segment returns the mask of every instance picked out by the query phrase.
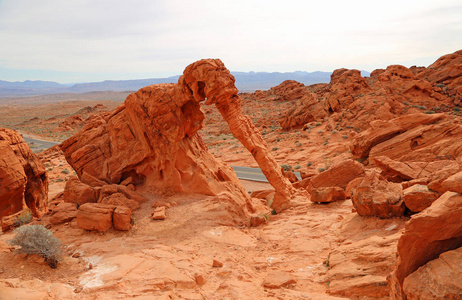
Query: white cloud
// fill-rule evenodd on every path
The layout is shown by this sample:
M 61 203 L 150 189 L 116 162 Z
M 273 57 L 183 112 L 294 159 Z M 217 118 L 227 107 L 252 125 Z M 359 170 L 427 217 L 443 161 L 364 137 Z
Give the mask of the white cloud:
M 95 76 L 99 73 L 112 74 L 118 78 L 136 74 L 157 76 L 179 74 L 187 64 L 201 58 L 214 57 L 221 58 L 230 70 L 249 71 L 271 71 L 318 70 L 331 71 L 336 68 L 344 67 L 370 70 L 392 64 L 409 64 L 428 65 L 440 56 L 458 50 L 462 41 L 462 6 L 456 1 L 401 1 L 393 0 L 385 2 L 367 1 L 256 1 L 213 1 L 160 1 L 138 0 L 134 1 L 44 0 L 2 0 L 0 4 L 0 67 L 13 69 L 43 70 L 81 73 L 86 76 Z

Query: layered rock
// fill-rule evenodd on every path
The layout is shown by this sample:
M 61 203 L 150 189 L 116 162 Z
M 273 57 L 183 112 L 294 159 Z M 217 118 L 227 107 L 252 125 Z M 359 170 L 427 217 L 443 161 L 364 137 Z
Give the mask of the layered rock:
M 419 113 L 435 114 L 441 112 L 449 112 L 454 109 L 453 113 L 459 115 L 462 98 L 462 78 L 461 73 L 462 50 L 439 58 L 433 65 L 426 68 L 409 68 L 399 65 L 392 65 L 386 68 L 373 71 L 369 78 L 363 78 L 358 70 L 339 69 L 334 71 L 329 84 L 321 87 L 311 85 L 302 98 L 307 100 L 295 103 L 283 113 L 280 122 L 281 126 L 286 129 L 300 127 L 309 122 L 315 121 L 320 122 L 325 121 L 326 117 L 335 122 L 334 129 L 339 131 L 348 128 L 360 133 L 368 129 L 368 123 L 375 121 L 386 122 L 397 117 Z M 400 133 L 400 127 L 383 128 L 368 140 L 363 142 L 380 143 Z M 368 148 L 373 146 L 363 145 L 359 148 L 367 152 L 355 152 L 360 157 L 368 157 Z M 377 128 L 389 124 L 374 124 Z M 447 144 L 454 152 L 455 145 Z M 410 117 L 406 119 L 412 122 L 414 118 Z M 423 141 L 427 137 L 424 132 Z
M 355 96 L 368 93 L 371 89 L 367 82 L 361 75 L 360 70 L 337 69 L 332 73 L 331 77 L 330 88 L 330 92 L 325 103 L 325 107 L 327 111 L 332 112 L 338 112 L 347 107 L 355 101 Z
M 63 223 L 68 222 L 76 218 L 78 210 L 77 208 L 77 204 L 75 203 L 61 202 L 56 205 L 56 206 L 52 208 L 51 214 L 50 223 L 55 225 Z
M 46 212 L 48 192 L 48 179 L 44 165 L 31 150 L 22 137 L 15 131 L 8 129 L 0 128 L 0 194 L 0 217 L 11 215 L 28 208 L 35 217 L 40 217 Z
M 442 253 L 446 251 L 462 247 L 462 195 L 452 192 L 446 192 L 429 207 L 418 214 L 412 216 L 411 220 L 406 223 L 405 230 L 399 240 L 397 250 L 398 258 L 393 272 L 389 279 L 391 286 L 392 295 L 394 299 L 407 299 L 403 289 L 403 285 L 405 278 L 430 261 L 437 258 Z
M 444 55 L 426 69 L 424 69 L 417 73 L 417 77 L 421 79 L 425 79 L 436 85 L 441 91 L 453 99 L 453 104 L 460 106 L 462 105 L 462 49 L 451 54 Z
M 428 182 L 438 179 L 445 179 L 459 170 L 460 168 L 459 164 L 453 160 L 439 160 L 427 162 L 428 161 L 408 161 L 404 162 L 393 160 L 385 156 L 378 156 L 371 159 L 375 164 L 382 169 L 382 175 L 391 181 L 398 182 L 417 179 L 428 179 Z
M 67 160 L 76 171 L 81 181 L 94 187 L 129 182 L 136 186 L 162 191 L 200 193 L 208 195 L 218 195 L 226 192 L 235 195 L 243 215 L 247 215 L 254 210 L 248 195 L 240 184 L 231 168 L 217 161 L 208 151 L 198 131 L 203 125 L 204 114 L 201 112 L 199 103 L 214 104 L 228 124 L 233 135 L 251 152 L 265 175 L 276 190 L 275 200 L 273 204 L 276 210 L 284 209 L 295 191 L 288 180 L 283 176 L 277 163 L 268 151 L 266 143 L 249 118 L 241 113 L 238 91 L 234 85 L 234 78 L 220 60 L 207 59 L 188 65 L 177 84 L 163 84 L 149 86 L 129 95 L 124 103 L 109 115 L 104 117 L 95 117 L 81 132 L 64 142 L 61 146 Z
M 80 228 L 88 230 L 93 230 L 97 231 L 102 232 L 106 231 L 112 227 L 113 227 L 113 219 L 114 211 L 116 207 L 112 205 L 96 203 L 86 203 L 80 206 L 76 218 L 77 224 Z
M 429 262 L 408 276 L 404 281 L 403 287 L 405 295 L 410 299 L 459 299 L 462 295 L 462 284 L 460 280 L 462 273 L 460 266 L 462 266 L 462 247 L 455 250 L 448 251 L 443 253 L 436 259 Z
M 324 107 L 324 104 L 319 101 L 317 95 L 313 93 L 306 93 L 302 98 L 299 105 L 295 105 L 287 111 L 283 113 L 279 120 L 281 127 L 286 130 L 296 128 L 300 128 L 306 124 L 310 122 L 322 119 L 328 115 Z
M 420 126 L 434 123 L 445 118 L 444 114 L 435 114 L 431 115 L 418 113 L 420 114 L 415 114 L 398 117 L 388 121 L 377 120 L 370 123 L 370 128 L 365 131 L 361 132 L 354 142 L 351 150 L 352 154 L 359 158 L 366 158 L 375 146 L 387 141 L 397 136 L 406 131 Z M 377 154 L 380 151 L 374 151 L 376 152 L 375 156 L 385 155 L 390 158 L 392 157 L 383 153 Z M 417 141 L 416 144 L 411 147 L 416 147 Z

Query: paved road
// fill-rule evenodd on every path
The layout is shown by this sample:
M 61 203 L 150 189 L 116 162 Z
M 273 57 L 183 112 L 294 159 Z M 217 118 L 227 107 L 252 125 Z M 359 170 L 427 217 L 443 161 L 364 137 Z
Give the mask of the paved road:
M 232 166 L 239 179 L 240 179 L 263 182 L 268 182 L 267 178 L 265 176 L 259 168 L 253 168 L 237 166 Z M 298 179 L 301 180 L 301 176 L 299 172 L 294 172 Z
M 60 144 L 61 143 L 51 141 L 47 141 L 30 138 L 23 136 L 24 139 L 29 146 L 33 151 L 34 152 L 39 152 L 47 149 L 53 146 Z
M 268 182 L 267 179 L 259 168 L 254 168 L 238 166 L 232 166 L 236 174 L 239 179 L 255 181 L 262 182 Z M 24 139 L 34 152 L 39 152 L 47 149 L 60 143 L 57 142 L 47 141 L 30 138 L 23 136 Z M 298 179 L 301 180 L 300 172 L 294 172 Z

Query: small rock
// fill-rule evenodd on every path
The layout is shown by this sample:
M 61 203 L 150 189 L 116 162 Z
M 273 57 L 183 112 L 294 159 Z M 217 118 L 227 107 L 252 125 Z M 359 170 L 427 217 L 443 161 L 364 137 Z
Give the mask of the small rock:
M 154 209 L 151 215 L 152 216 L 152 220 L 165 220 L 166 216 L 165 212 L 165 208 L 166 207 L 162 206 Z
M 90 263 L 88 266 L 88 270 L 89 270 L 93 269 L 93 265 Z
M 213 262 L 212 267 L 219 268 L 223 267 L 223 263 L 219 261 L 214 259 Z
M 273 271 L 275 272 L 270 272 L 266 277 L 263 283 L 263 286 L 267 288 L 274 288 L 274 289 L 283 287 L 287 287 L 291 285 L 296 284 L 296 280 L 291 277 L 289 273 L 278 271 Z
M 122 206 L 118 206 L 114 211 L 113 218 L 114 228 L 118 230 L 128 230 L 131 228 L 132 224 L 132 212 L 129 207 Z
M 264 216 L 266 215 L 256 215 L 251 217 L 250 222 L 251 227 L 256 227 L 267 222 L 267 217 Z
M 76 258 L 80 257 L 81 254 L 77 252 L 73 254 L 72 257 L 72 258 Z
M 206 281 L 203 275 L 199 274 L 196 274 L 195 276 L 195 280 L 198 285 L 203 285 L 207 282 Z
M 317 203 L 328 203 L 343 200 L 347 199 L 346 198 L 345 190 L 343 188 L 334 186 L 332 187 L 327 187 L 313 188 L 310 193 L 311 197 L 311 201 Z

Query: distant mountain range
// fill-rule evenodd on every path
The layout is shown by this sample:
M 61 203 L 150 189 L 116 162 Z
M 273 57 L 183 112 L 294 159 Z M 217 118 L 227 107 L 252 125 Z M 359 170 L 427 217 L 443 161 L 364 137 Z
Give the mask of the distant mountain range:
M 164 78 L 143 79 L 133 80 L 108 80 L 100 82 L 83 83 L 75 84 L 62 84 L 50 81 L 36 81 L 12 82 L 0 80 L 0 97 L 18 97 L 39 95 L 65 93 L 82 93 L 98 91 L 135 91 L 145 86 L 162 83 L 176 83 L 180 75 Z M 304 84 L 309 85 L 317 83 L 329 83 L 331 72 L 311 72 L 297 71 L 284 73 L 274 72 L 232 72 L 236 80 L 236 85 L 239 90 L 243 92 L 252 92 L 256 90 L 266 90 L 281 83 L 286 80 L 295 80 Z M 362 71 L 362 76 L 369 76 L 370 72 Z

